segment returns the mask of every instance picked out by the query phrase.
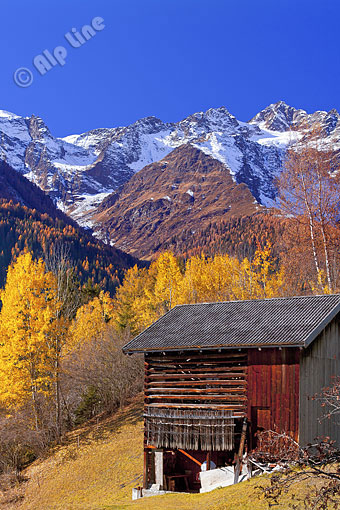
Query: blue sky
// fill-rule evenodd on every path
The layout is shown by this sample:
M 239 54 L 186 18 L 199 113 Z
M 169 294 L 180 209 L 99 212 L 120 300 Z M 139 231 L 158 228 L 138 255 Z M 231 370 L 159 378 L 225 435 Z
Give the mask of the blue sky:
M 40 115 L 55 136 L 64 136 L 99 127 L 110 127 L 129 124 L 142 117 L 153 115 L 165 121 L 177 121 L 194 112 L 223 105 L 240 120 L 247 120 L 270 103 L 281 100 L 310 112 L 320 109 L 340 109 L 340 30 L 340 2 L 335 0 L 114 0 L 1 0 L 0 8 L 1 22 L 1 53 L 0 108 L 24 115 Z M 89 24 L 94 17 L 104 17 L 105 28 L 79 48 L 72 48 L 63 36 L 74 27 L 78 30 L 85 24 Z M 57 46 L 63 46 L 67 51 L 65 66 L 56 65 L 42 77 L 33 65 L 33 58 L 47 49 L 52 53 Z M 13 80 L 13 72 L 20 67 L 29 68 L 33 74 L 33 84 L 25 88 L 18 87 Z

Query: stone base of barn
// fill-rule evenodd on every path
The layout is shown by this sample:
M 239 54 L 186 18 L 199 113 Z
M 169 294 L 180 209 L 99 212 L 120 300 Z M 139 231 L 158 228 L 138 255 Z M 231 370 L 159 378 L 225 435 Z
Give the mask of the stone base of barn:
M 200 478 L 201 486 L 200 493 L 208 492 L 221 487 L 226 487 L 234 484 L 235 476 L 234 466 L 227 466 L 220 468 L 212 469 L 208 471 L 204 471 L 200 473 Z M 247 467 L 248 466 L 244 465 L 239 477 L 239 482 L 246 480 L 249 476 Z
M 208 492 L 218 488 L 230 486 L 234 484 L 235 477 L 234 466 L 226 466 L 223 467 L 200 472 L 199 476 L 201 488 L 199 490 L 200 493 Z M 138 499 L 142 497 L 149 497 L 159 495 L 179 493 L 180 491 L 174 490 L 164 490 L 160 484 L 152 484 L 149 488 L 145 489 L 139 488 L 134 488 L 132 491 L 132 499 Z M 242 471 L 239 477 L 239 483 L 249 478 L 250 474 L 248 471 L 247 465 L 243 465 Z M 181 492 L 193 492 L 190 486 L 189 491 L 185 490 Z M 193 491 L 197 493 L 197 490 Z
M 155 486 L 153 486 L 148 489 L 143 489 L 139 487 L 135 488 L 132 489 L 132 500 L 134 500 L 139 499 L 143 497 L 152 497 L 152 496 L 168 494 L 169 493 L 174 494 L 174 492 L 173 492 L 162 490 L 155 483 Z

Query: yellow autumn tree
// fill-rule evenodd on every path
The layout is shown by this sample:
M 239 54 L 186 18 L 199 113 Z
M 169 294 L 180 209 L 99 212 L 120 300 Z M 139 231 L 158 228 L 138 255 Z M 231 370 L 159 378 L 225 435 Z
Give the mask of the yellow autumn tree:
M 188 259 L 186 263 L 184 276 L 181 283 L 179 292 L 181 304 L 190 303 L 198 303 L 207 300 L 207 293 L 206 288 L 207 280 L 206 276 L 208 261 L 203 254 L 200 256 L 194 256 Z
M 180 270 L 179 265 L 174 255 L 170 252 L 163 252 L 152 265 L 151 271 L 155 269 L 155 284 L 152 298 L 155 302 L 155 306 L 164 313 L 174 307 L 179 301 L 179 294 L 180 284 L 183 277 Z
M 183 275 L 175 256 L 168 252 L 161 254 L 157 260 L 150 265 L 149 269 L 140 269 L 136 266 L 128 271 L 122 285 L 118 288 L 115 301 L 117 323 L 123 328 L 129 325 L 133 334 L 137 333 L 151 324 L 167 311 L 178 304 L 266 298 L 276 297 L 284 294 L 284 274 L 282 269 L 276 267 L 271 245 L 267 243 L 264 248 L 257 250 L 252 261 L 246 258 L 241 262 L 235 257 L 231 257 L 227 254 L 218 254 L 208 259 L 204 254 L 187 259 Z
M 253 262 L 254 277 L 253 279 L 255 283 L 255 298 L 271 298 L 280 296 L 284 291 L 284 272 L 283 268 L 275 268 L 274 258 L 272 254 L 272 246 L 270 242 L 267 242 L 263 249 L 258 248 L 255 254 Z
M 238 300 L 254 299 L 258 297 L 259 290 L 258 287 L 257 280 L 256 280 L 254 267 L 252 263 L 248 258 L 244 258 L 238 265 L 238 269 L 237 280 L 234 285 L 233 290 L 233 299 Z
M 284 276 L 283 270 L 275 267 L 271 244 L 267 243 L 264 248 L 256 251 L 253 262 L 246 258 L 241 262 L 235 257 L 231 257 L 227 254 L 219 254 L 212 258 L 207 258 L 203 255 L 190 258 L 187 262 L 180 293 L 180 299 L 182 303 L 189 303 L 252 299 L 280 296 L 283 290 Z
M 123 283 L 117 290 L 114 303 L 115 311 L 115 320 L 119 329 L 123 329 L 129 326 L 132 334 L 136 334 L 151 324 L 167 311 L 180 302 L 181 282 L 183 278 L 178 262 L 171 252 L 164 252 L 152 263 L 148 269 L 144 268 L 140 269 L 136 266 L 127 271 Z
M 110 298 L 109 293 L 104 293 L 103 290 L 100 294 L 88 303 L 80 307 L 77 312 L 76 316 L 70 328 L 70 333 L 72 337 L 72 348 L 75 348 L 84 342 L 88 342 L 94 339 L 102 337 L 106 330 L 108 322 L 111 320 L 114 314 L 113 300 Z
M 144 326 L 149 325 L 149 314 L 147 309 L 146 288 L 155 286 L 151 271 L 145 268 L 140 268 L 136 265 L 126 271 L 123 284 L 118 287 L 114 301 L 114 316 L 115 322 L 119 330 L 129 327 L 132 334 L 135 335 L 139 333 Z
M 54 359 L 52 335 L 54 317 L 59 304 L 57 298 L 55 278 L 51 272 L 46 272 L 44 263 L 41 259 L 34 261 L 30 253 L 24 253 L 8 269 L 5 287 L 0 296 L 2 304 L 0 316 L 0 329 L 1 333 L 0 346 L 0 402 L 9 408 L 19 406 L 30 401 L 32 405 L 36 428 L 39 428 L 39 405 L 38 398 L 41 393 L 45 394 L 51 392 L 53 377 Z
M 182 302 L 192 303 L 201 302 L 225 301 L 233 298 L 233 283 L 235 278 L 236 268 L 235 266 L 237 261 L 226 255 L 217 255 L 212 258 L 206 258 L 203 254 L 199 257 L 192 257 L 187 261 L 185 273 L 182 284 L 182 290 L 180 293 Z
M 208 283 L 207 290 L 207 296 L 210 301 L 226 301 L 234 298 L 234 294 L 235 280 L 237 280 L 239 262 L 236 258 L 232 258 L 226 254 L 224 255 L 217 255 L 208 262 L 206 274 L 206 279 Z

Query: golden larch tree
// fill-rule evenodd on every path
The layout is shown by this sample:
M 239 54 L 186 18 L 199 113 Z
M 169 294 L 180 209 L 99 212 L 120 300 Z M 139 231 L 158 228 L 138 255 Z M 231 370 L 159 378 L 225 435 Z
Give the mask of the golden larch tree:
M 0 296 L 2 304 L 0 319 L 1 338 L 0 343 L 0 402 L 7 407 L 17 407 L 31 400 L 35 421 L 35 426 L 39 429 L 39 407 L 38 398 L 40 393 L 51 393 L 54 375 L 53 330 L 54 326 L 53 321 L 58 304 L 56 290 L 56 281 L 52 273 L 45 271 L 45 265 L 42 260 L 34 261 L 30 253 L 24 253 L 8 269 L 5 287 Z

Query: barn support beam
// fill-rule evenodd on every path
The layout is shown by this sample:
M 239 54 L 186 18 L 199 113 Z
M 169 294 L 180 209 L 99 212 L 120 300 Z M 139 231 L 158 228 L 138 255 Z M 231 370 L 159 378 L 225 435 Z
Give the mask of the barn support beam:
M 211 452 L 209 451 L 207 452 L 206 461 L 206 469 L 208 472 L 211 468 Z
M 195 463 L 201 467 L 202 463 L 196 459 L 191 455 L 182 449 L 180 448 L 178 448 L 179 453 L 180 452 L 191 460 Z
M 144 448 L 144 459 L 143 478 L 143 488 L 146 489 L 148 488 L 148 452 L 147 448 Z

